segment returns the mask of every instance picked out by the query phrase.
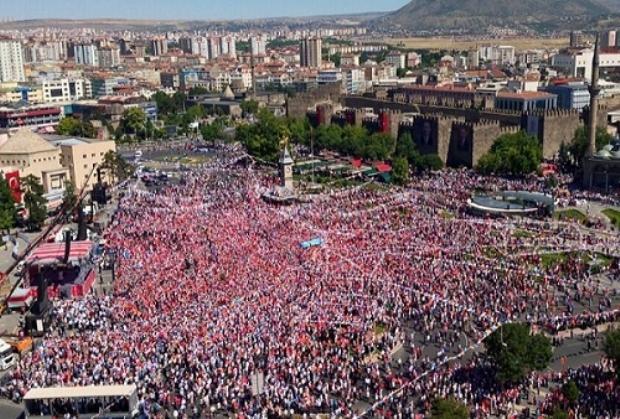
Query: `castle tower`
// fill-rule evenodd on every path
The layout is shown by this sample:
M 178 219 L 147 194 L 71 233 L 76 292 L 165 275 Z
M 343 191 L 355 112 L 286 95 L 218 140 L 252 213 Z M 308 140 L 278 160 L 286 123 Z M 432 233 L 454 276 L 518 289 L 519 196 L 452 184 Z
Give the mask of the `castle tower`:
M 598 107 L 598 98 L 600 91 L 598 84 L 600 72 L 599 66 L 600 62 L 599 53 L 599 33 L 596 34 L 592 67 L 592 78 L 590 86 L 590 103 L 588 127 L 588 156 L 593 156 L 596 152 L 596 135 Z
M 280 186 L 291 191 L 295 190 L 294 189 L 293 174 L 293 166 L 294 162 L 289 153 L 287 144 L 285 146 L 279 161 Z

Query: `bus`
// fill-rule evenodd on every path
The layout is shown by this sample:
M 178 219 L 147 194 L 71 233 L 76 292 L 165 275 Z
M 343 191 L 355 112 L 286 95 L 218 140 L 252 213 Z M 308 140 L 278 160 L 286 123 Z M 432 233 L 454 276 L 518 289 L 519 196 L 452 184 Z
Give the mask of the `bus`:
M 66 416 L 79 419 L 130 419 L 136 415 L 138 405 L 136 385 L 106 385 L 102 386 L 33 388 L 23 397 L 25 408 L 26 418 L 52 419 Z

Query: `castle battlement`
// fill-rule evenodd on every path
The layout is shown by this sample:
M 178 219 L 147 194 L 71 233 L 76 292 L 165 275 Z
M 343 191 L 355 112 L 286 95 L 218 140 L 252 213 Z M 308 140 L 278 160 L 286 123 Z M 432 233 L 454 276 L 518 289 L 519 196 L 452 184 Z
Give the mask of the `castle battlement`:
M 538 109 L 536 110 L 522 113 L 526 116 L 551 117 L 579 117 L 579 112 L 574 109 L 554 109 L 546 110 Z
M 500 122 L 498 121 L 483 119 L 479 120 L 481 121 L 475 122 L 471 122 L 455 121 L 453 124 L 454 127 L 466 127 L 474 129 L 482 129 L 492 127 L 500 128 Z

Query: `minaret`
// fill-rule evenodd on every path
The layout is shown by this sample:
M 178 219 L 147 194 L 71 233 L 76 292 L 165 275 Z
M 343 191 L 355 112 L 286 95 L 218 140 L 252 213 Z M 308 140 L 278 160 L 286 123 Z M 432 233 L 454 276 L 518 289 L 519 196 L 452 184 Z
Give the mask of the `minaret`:
M 595 42 L 592 69 L 592 78 L 590 86 L 590 103 L 588 127 L 588 156 L 593 156 L 596 152 L 596 135 L 598 107 L 598 96 L 600 92 L 598 84 L 600 72 L 599 67 L 600 62 L 599 53 L 599 34 L 597 31 Z
M 287 144 L 286 146 L 285 144 L 283 152 L 279 160 L 280 186 L 287 190 L 294 191 L 293 172 L 293 166 L 294 162 L 289 153 Z

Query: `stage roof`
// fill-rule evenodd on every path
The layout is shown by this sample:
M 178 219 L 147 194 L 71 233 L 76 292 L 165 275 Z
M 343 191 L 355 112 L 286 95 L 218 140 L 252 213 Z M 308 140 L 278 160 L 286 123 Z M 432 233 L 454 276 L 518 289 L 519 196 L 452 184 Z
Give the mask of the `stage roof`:
M 48 243 L 42 244 L 32 251 L 26 260 L 26 264 L 32 264 L 38 262 L 45 261 L 60 260 L 64 257 L 65 243 Z M 71 248 L 69 258 L 69 260 L 78 260 L 87 256 L 93 248 L 93 242 L 89 241 L 76 241 L 71 243 Z

